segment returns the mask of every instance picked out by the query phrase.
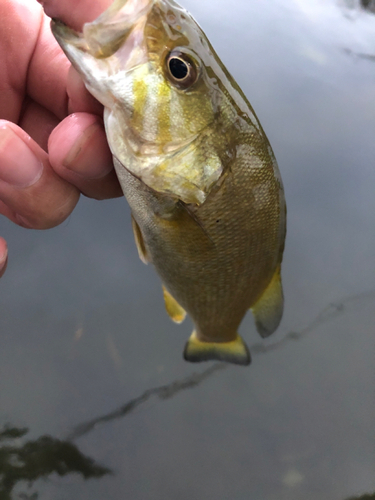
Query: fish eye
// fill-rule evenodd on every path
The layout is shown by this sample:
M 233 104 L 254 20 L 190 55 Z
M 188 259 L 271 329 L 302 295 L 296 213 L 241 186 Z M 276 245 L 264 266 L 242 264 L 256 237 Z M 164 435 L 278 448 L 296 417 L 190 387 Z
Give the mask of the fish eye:
M 180 51 L 172 51 L 167 58 L 167 75 L 172 84 L 181 89 L 186 89 L 192 86 L 196 81 L 198 77 L 198 71 L 196 63 L 186 54 L 185 54 Z
M 182 60 L 176 57 L 174 57 L 169 60 L 169 69 L 171 73 L 172 76 L 177 80 L 185 80 L 189 74 L 189 66 Z

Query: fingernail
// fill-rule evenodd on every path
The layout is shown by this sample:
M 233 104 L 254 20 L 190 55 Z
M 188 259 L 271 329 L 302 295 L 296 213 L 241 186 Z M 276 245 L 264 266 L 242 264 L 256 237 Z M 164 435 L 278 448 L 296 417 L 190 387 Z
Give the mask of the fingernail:
M 4 126 L 0 128 L 0 180 L 10 185 L 20 188 L 26 188 L 38 181 L 42 174 L 43 170 L 43 165 L 20 137 L 8 126 Z
M 102 128 L 98 123 L 94 122 L 77 138 L 75 140 L 63 163 L 66 168 L 87 178 L 96 179 L 103 177 L 109 173 L 113 169 L 112 156 L 108 148 L 107 142 L 103 132 Z M 75 126 L 73 125 L 70 132 L 72 138 L 76 134 Z M 67 131 L 67 138 L 69 135 L 69 131 Z

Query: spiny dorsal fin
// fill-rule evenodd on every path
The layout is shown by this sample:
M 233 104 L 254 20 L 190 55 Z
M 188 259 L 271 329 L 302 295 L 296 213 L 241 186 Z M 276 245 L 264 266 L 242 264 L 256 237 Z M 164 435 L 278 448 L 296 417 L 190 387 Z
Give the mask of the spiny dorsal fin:
M 147 264 L 150 260 L 148 256 L 141 231 L 138 225 L 133 216 L 134 215 L 131 215 L 131 219 L 133 232 L 135 241 L 139 256 L 140 260 L 144 263 Z
M 246 345 L 240 336 L 238 334 L 235 340 L 228 342 L 203 342 L 198 339 L 195 330 L 191 336 L 185 347 L 184 354 L 184 359 L 191 362 L 198 362 L 212 360 L 223 361 L 240 365 L 249 365 L 251 361 L 250 353 Z
M 171 294 L 170 294 L 163 285 L 163 292 L 165 303 L 165 305 L 167 312 L 173 321 L 177 323 L 182 323 L 186 316 L 186 312 L 178 303 Z
M 282 317 L 283 311 L 283 306 L 284 302 L 280 271 L 280 264 L 276 270 L 268 286 L 260 298 L 251 309 L 254 316 L 257 330 L 260 335 L 264 338 L 272 334 L 278 327 Z

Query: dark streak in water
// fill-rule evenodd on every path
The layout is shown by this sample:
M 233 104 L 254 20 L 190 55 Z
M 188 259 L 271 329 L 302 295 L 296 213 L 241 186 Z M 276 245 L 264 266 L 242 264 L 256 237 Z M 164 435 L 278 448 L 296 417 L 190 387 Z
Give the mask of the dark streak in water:
M 337 302 L 332 302 L 321 311 L 305 328 L 298 332 L 289 332 L 284 338 L 277 342 L 267 345 L 259 343 L 251 346 L 251 352 L 255 354 L 265 353 L 279 349 L 283 347 L 291 341 L 299 340 L 323 324 L 334 319 L 347 311 L 347 309 L 352 303 L 359 302 L 369 298 L 375 298 L 375 290 L 370 291 L 344 298 Z
M 162 400 L 170 399 L 180 392 L 187 389 L 191 389 L 197 386 L 217 372 L 233 366 L 222 363 L 215 363 L 205 370 L 199 373 L 194 373 L 184 379 L 175 381 L 170 384 L 146 390 L 143 394 L 138 397 L 131 400 L 112 412 L 83 423 L 76 426 L 66 438 L 68 441 L 72 441 L 88 433 L 94 429 L 99 425 L 124 417 L 131 412 L 154 396 Z M 253 354 L 262 354 L 281 349 L 290 342 L 299 340 L 323 324 L 336 318 L 346 312 L 348 307 L 353 303 L 357 303 L 369 298 L 375 298 L 375 290 L 343 298 L 337 302 L 331 303 L 327 306 L 304 328 L 298 332 L 289 332 L 284 338 L 277 342 L 267 345 L 259 343 L 253 345 L 250 349 Z
M 362 59 L 374 62 L 375 60 L 375 54 L 357 53 L 349 49 L 343 49 L 344 53 L 357 59 Z
M 156 396 L 160 399 L 164 400 L 169 399 L 179 392 L 184 390 L 193 388 L 197 386 L 207 378 L 208 378 L 214 373 L 227 367 L 228 365 L 221 363 L 217 363 L 200 373 L 194 373 L 188 377 L 179 381 L 175 381 L 170 384 L 155 388 L 146 390 L 143 394 L 138 397 L 131 400 L 119 408 L 110 413 L 76 426 L 72 432 L 68 435 L 67 440 L 71 441 L 78 438 L 94 429 L 97 425 L 120 418 L 130 413 L 153 396 Z

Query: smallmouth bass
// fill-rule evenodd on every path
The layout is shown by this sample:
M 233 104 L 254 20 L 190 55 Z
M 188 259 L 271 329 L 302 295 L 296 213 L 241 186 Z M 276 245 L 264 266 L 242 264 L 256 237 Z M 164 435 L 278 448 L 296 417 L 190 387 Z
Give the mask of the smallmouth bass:
M 145 263 L 152 262 L 161 278 L 167 311 L 174 321 L 181 322 L 188 312 L 196 326 L 185 348 L 184 357 L 189 361 L 219 360 L 245 365 L 250 364 L 250 353 L 237 331 L 247 310 L 251 308 L 259 334 L 265 338 L 278 327 L 283 311 L 283 295 L 280 275 L 286 228 L 286 210 L 282 183 L 277 164 L 269 142 L 250 104 L 220 60 L 201 29 L 188 12 L 172 0 L 115 0 L 113 4 L 93 22 L 85 24 L 80 34 L 55 19 L 51 23 L 53 34 L 89 90 L 104 106 L 104 121 L 117 175 L 132 212 L 133 231 L 140 258 Z

